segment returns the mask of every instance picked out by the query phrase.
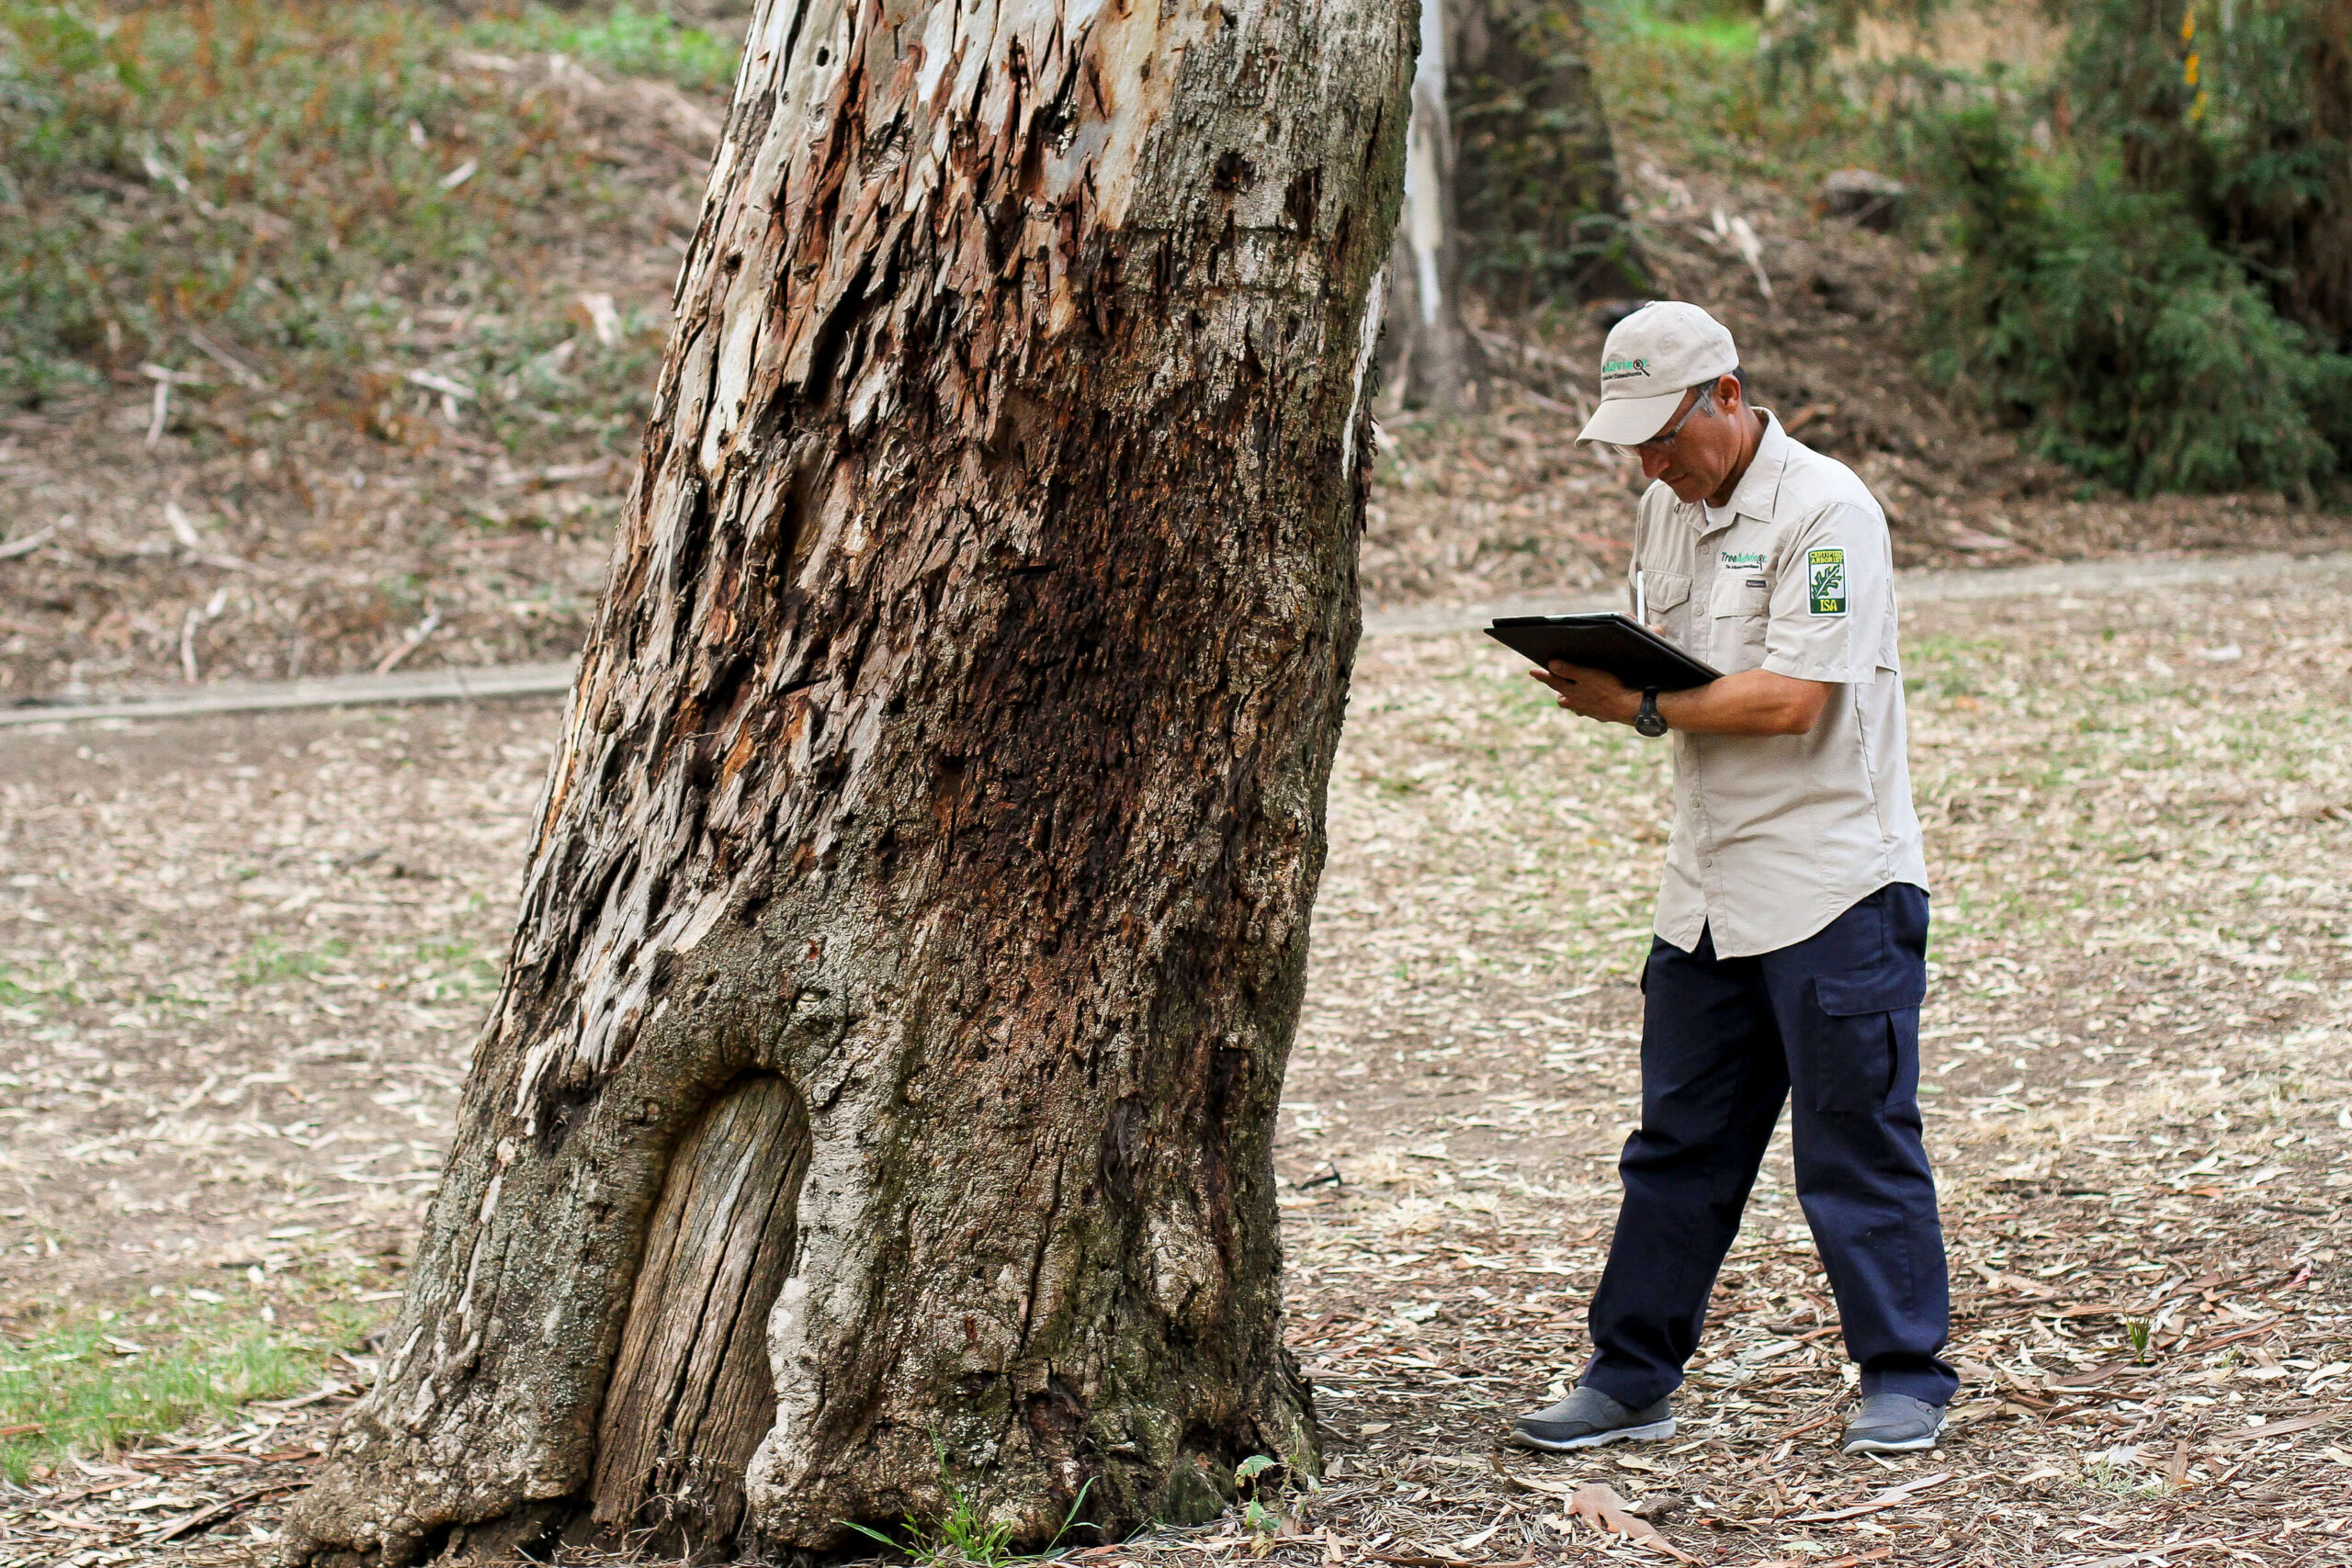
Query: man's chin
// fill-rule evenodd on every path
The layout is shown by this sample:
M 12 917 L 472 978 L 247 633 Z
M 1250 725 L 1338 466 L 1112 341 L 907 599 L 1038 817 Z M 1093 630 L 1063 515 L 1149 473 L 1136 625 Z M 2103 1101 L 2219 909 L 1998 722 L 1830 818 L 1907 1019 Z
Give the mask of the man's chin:
M 1687 505 L 1699 503 L 1712 491 L 1703 486 L 1703 482 L 1696 479 L 1669 479 L 1664 481 L 1680 502 Z

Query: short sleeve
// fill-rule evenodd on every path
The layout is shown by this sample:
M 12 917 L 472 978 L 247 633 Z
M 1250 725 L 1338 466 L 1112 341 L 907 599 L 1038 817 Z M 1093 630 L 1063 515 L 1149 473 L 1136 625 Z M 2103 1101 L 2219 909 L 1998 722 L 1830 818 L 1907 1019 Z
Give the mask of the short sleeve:
M 1801 524 L 1789 540 L 1771 592 L 1764 669 L 1791 677 L 1839 684 L 1867 683 L 1889 663 L 1894 604 L 1891 551 L 1885 523 L 1875 513 L 1849 501 L 1831 504 Z

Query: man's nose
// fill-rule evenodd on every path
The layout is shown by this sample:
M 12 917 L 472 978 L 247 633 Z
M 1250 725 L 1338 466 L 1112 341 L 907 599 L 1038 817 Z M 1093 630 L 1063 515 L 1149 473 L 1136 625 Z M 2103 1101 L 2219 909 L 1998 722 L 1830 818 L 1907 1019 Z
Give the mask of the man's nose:
M 1668 466 L 1668 457 L 1661 451 L 1637 449 L 1637 454 L 1645 480 L 1655 481 L 1660 478 Z

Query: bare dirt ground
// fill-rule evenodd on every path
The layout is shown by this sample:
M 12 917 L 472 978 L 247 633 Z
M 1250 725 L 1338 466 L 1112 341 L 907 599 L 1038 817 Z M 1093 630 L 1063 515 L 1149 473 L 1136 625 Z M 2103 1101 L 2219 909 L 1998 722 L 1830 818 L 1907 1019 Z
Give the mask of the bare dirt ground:
M 1554 1397 L 1584 1356 L 1580 1320 L 1614 1213 L 1613 1158 L 1635 1104 L 1636 964 L 1665 827 L 1666 754 L 1623 731 L 1576 726 L 1471 636 L 1389 637 L 1366 643 L 1331 798 L 1332 852 L 1281 1142 L 1295 1342 L 1317 1383 L 1330 1459 L 1319 1492 L 1290 1495 L 1280 1537 L 1226 1523 L 1088 1553 L 1088 1561 L 1481 1563 L 1663 1561 L 1568 1516 L 1574 1488 L 1602 1482 L 1646 1512 L 1674 1550 L 1703 1563 L 2168 1565 L 2352 1562 L 2352 1328 L 2343 1196 L 2352 1176 L 2352 576 L 2340 563 L 2265 581 L 1928 603 L 1908 617 L 1915 773 L 1939 882 L 1924 1091 L 1954 1264 L 1960 1422 L 1939 1453 L 1887 1461 L 1841 1459 L 1833 1444 L 1846 1393 L 1831 1309 L 1777 1150 L 1724 1276 L 1673 1443 L 1566 1460 L 1494 1451 L 1508 1416 Z M 0 1483 L 0 1565 L 255 1561 L 332 1416 L 372 1373 L 371 1347 L 448 1134 L 471 1032 L 490 998 L 555 708 L 542 704 L 15 732 L 0 756 L 0 1316 L 13 1343 L 108 1314 L 85 1360 L 119 1367 L 257 1324 L 300 1359 L 287 1397 Z

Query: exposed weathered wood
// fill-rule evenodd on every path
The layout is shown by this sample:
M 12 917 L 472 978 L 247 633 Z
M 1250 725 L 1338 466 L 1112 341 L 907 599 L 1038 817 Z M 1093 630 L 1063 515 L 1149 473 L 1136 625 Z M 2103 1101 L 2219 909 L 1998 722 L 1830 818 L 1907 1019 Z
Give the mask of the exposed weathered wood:
M 852 1523 L 939 1514 L 953 1486 L 1028 1541 L 1049 1537 L 1079 1495 L 1102 1528 L 1213 1512 L 1247 1452 L 1315 1462 L 1311 1396 L 1282 1350 L 1272 1134 L 1303 976 L 1328 779 L 1355 641 L 1373 281 L 1395 228 L 1411 17 L 1346 1 L 769 0 L 755 12 L 625 524 L 548 782 L 506 985 L 479 1045 L 458 1129 L 376 1389 L 356 1408 L 287 1531 L 290 1553 L 408 1561 L 479 1524 L 591 1496 L 600 1419 L 671 1156 L 699 1111 L 744 1072 L 776 1074 L 808 1109 L 794 1261 L 765 1325 L 776 1419 L 746 1471 L 747 1530 L 777 1551 L 840 1548 Z
M 775 1421 L 775 1394 L 767 1362 L 764 1327 L 791 1258 L 797 1190 L 808 1161 L 807 1121 L 788 1086 L 773 1075 L 753 1075 L 730 1087 L 680 1143 L 654 1214 L 599 1429 L 590 1517 L 602 1533 L 673 1555 L 704 1555 L 731 1548 L 742 1518 L 744 1474 L 753 1452 Z

